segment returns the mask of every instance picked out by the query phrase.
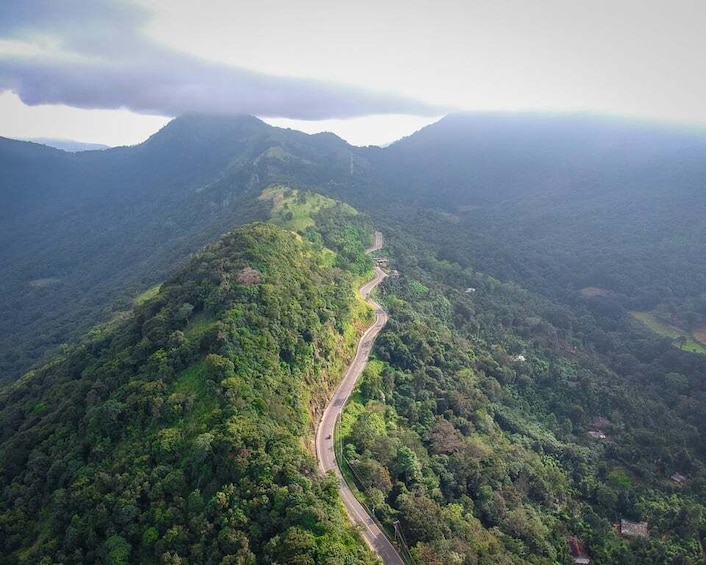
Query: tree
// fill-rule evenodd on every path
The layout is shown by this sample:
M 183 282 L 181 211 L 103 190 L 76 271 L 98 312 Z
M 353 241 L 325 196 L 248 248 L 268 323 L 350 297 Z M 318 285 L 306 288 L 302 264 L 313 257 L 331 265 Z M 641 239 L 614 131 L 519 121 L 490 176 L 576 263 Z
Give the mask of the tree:
M 192 304 L 188 303 L 183 303 L 177 311 L 175 317 L 178 321 L 184 320 L 188 325 L 190 315 L 191 315 L 195 308 Z
M 397 466 L 398 475 L 401 475 L 406 484 L 417 482 L 421 479 L 421 474 L 422 468 L 417 456 L 416 453 L 406 446 L 401 446 L 398 451 L 397 458 Z

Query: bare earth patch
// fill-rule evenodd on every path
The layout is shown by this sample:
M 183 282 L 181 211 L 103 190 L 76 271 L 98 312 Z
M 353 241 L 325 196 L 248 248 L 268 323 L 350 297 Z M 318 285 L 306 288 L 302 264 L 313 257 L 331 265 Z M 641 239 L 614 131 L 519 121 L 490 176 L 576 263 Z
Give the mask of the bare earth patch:
M 47 277 L 49 278 L 34 279 L 36 280 L 29 281 L 29 285 L 33 288 L 37 289 L 42 288 L 56 284 L 60 283 L 62 278 L 54 277 Z
M 612 291 L 611 290 L 599 287 L 585 287 L 580 290 L 583 297 L 588 298 L 595 298 L 604 297 L 610 295 Z
M 261 279 L 261 273 L 257 270 L 250 267 L 244 267 L 238 274 L 236 278 L 237 283 L 243 285 L 249 285 L 258 284 Z
M 706 327 L 704 327 L 697 329 L 693 330 L 692 334 L 695 340 L 700 343 L 706 346 Z

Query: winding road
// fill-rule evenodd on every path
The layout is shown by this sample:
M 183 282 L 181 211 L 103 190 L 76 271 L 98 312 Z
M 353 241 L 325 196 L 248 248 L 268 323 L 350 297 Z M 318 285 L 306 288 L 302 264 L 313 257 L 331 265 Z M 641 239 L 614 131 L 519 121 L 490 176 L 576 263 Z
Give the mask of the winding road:
M 404 561 L 389 540 L 355 497 L 345 481 L 337 464 L 334 446 L 334 431 L 335 425 L 368 360 L 373 341 L 386 323 L 388 318 L 386 313 L 379 304 L 370 298 L 369 293 L 388 275 L 378 267 L 375 267 L 375 278 L 361 287 L 360 292 L 374 310 L 376 321 L 363 335 L 358 344 L 356 354 L 338 387 L 327 405 L 318 427 L 315 440 L 316 452 L 322 474 L 333 471 L 340 480 L 339 490 L 351 520 L 361 528 L 361 534 L 371 548 L 382 560 L 385 565 L 404 565 Z M 375 232 L 375 244 L 367 250 L 368 254 L 383 247 L 383 238 L 381 232 Z

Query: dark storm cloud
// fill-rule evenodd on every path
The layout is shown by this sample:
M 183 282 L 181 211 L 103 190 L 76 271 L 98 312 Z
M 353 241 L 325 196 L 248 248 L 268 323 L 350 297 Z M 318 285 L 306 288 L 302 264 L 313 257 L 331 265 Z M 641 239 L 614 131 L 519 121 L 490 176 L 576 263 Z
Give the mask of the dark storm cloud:
M 0 56 L 0 90 L 13 90 L 27 105 L 60 104 L 89 109 L 97 108 L 108 109 L 127 108 L 136 112 L 174 116 L 186 113 L 247 113 L 262 116 L 312 120 L 392 113 L 434 115 L 442 113 L 443 109 L 410 99 L 321 81 L 272 76 L 237 67 L 211 62 L 161 46 L 151 41 L 141 30 L 149 16 L 141 7 L 109 0 L 69 0 L 60 3 L 53 0 L 12 1 L 0 3 L 0 38 L 60 45 L 57 55 Z

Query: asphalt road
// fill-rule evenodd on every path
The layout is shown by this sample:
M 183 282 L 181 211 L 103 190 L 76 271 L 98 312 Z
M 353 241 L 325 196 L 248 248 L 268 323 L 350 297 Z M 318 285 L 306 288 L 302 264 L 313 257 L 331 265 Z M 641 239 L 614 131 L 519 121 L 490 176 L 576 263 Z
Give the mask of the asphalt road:
M 404 562 L 389 540 L 357 500 L 344 480 L 336 461 L 333 438 L 335 425 L 368 360 L 373 341 L 388 320 L 387 314 L 380 305 L 369 297 L 370 292 L 387 276 L 380 268 L 375 267 L 375 278 L 361 287 L 360 292 L 373 308 L 376 319 L 374 323 L 363 335 L 358 344 L 356 354 L 338 387 L 327 405 L 317 430 L 315 441 L 320 470 L 324 474 L 332 470 L 340 480 L 340 492 L 350 518 L 356 524 L 360 526 L 361 533 L 371 549 L 379 555 L 385 565 L 404 565 Z M 375 243 L 367 252 L 376 251 L 384 246 L 381 232 L 375 232 Z

